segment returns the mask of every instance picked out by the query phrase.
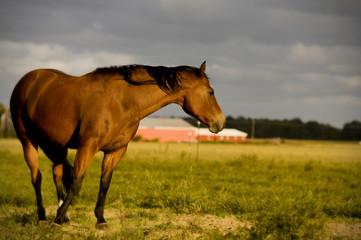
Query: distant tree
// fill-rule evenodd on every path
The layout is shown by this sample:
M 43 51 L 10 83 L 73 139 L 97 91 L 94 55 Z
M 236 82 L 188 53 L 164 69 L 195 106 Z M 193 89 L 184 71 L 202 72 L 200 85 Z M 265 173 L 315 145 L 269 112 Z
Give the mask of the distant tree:
M 8 111 L 4 106 L 4 105 L 0 103 L 0 137 L 6 137 L 4 138 L 14 137 L 16 136 L 11 119 L 10 120 L 10 115 Z
M 316 121 L 311 121 L 304 123 L 301 119 L 297 118 L 281 120 L 272 120 L 264 118 L 255 119 L 255 138 L 274 138 L 303 139 L 328 140 L 361 140 L 361 123 L 356 121 L 347 124 L 346 123 L 341 133 L 341 130 L 327 124 L 319 123 Z M 235 118 L 231 116 L 226 116 L 226 128 L 234 128 L 247 133 L 251 137 L 252 118 L 246 118 L 242 116 Z M 190 123 L 195 126 L 197 121 L 193 118 L 184 118 Z M 200 127 L 207 127 L 203 125 Z
M 142 140 L 142 136 L 140 135 L 136 135 L 133 139 L 134 142 L 138 142 Z
M 360 141 L 361 139 L 361 122 L 357 121 L 351 121 L 353 122 L 346 123 L 341 131 L 341 139 L 344 140 L 355 140 Z
M 5 107 L 1 102 L 0 105 L 0 116 L 2 116 L 2 115 L 5 111 Z

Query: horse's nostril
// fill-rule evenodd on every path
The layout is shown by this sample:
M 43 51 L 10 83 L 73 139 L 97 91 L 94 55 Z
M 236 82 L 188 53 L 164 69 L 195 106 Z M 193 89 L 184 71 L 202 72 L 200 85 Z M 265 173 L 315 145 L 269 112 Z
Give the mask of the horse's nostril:
M 223 130 L 225 126 L 225 122 L 226 120 L 223 114 L 222 115 L 216 123 L 218 130 L 221 131 Z
M 217 133 L 221 131 L 222 131 L 223 127 L 218 124 L 220 123 L 216 122 L 212 124 L 211 124 L 209 128 L 209 131 L 213 133 Z

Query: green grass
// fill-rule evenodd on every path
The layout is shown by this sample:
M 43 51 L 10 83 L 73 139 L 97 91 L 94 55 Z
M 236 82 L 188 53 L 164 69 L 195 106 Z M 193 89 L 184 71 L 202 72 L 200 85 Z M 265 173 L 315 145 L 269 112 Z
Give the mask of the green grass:
M 352 142 L 290 141 L 280 144 L 264 141 L 246 144 L 222 144 L 208 143 L 199 145 L 199 160 L 195 160 L 196 146 L 187 144 L 131 143 L 126 155 L 116 168 L 107 198 L 105 216 L 110 226 L 109 230 L 104 232 L 95 229 L 96 218 L 93 213 L 97 195 L 102 157 L 100 153 L 95 156 L 84 179 L 83 186 L 80 194 L 69 209 L 71 223 L 58 228 L 39 228 L 37 222 L 34 191 L 31 184 L 29 170 L 23 158 L 20 144 L 15 140 L 0 140 L 0 239 L 7 239 L 85 239 L 101 238 L 109 239 L 238 239 L 361 239 L 361 146 Z M 57 201 L 54 184 L 52 180 L 51 163 L 42 153 L 40 159 L 40 166 L 43 176 L 43 199 L 50 221 L 55 218 Z M 75 151 L 70 151 L 70 158 L 74 157 Z

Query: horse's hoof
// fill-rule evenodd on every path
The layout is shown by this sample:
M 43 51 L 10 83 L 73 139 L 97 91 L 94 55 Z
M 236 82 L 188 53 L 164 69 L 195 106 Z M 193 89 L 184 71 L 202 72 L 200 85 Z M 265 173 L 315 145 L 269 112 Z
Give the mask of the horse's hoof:
M 39 220 L 38 225 L 39 227 L 44 228 L 49 226 L 49 222 L 45 220 Z
M 103 223 L 98 223 L 96 224 L 96 228 L 99 230 L 104 230 L 108 228 L 109 227 L 107 223 L 105 222 L 101 222 Z
M 66 214 L 63 219 L 64 224 L 65 223 L 69 223 L 70 221 L 70 217 Z
M 60 228 L 61 226 L 61 225 L 55 222 L 53 222 L 49 225 L 53 228 Z

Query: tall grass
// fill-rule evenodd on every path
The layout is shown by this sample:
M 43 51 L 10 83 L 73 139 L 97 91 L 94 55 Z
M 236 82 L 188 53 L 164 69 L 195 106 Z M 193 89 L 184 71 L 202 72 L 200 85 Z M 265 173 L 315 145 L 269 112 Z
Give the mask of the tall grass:
M 327 222 L 331 219 L 342 219 L 342 221 L 361 218 L 361 147 L 355 143 L 292 141 L 284 144 L 200 144 L 199 149 L 199 159 L 195 160 L 195 146 L 187 144 L 131 143 L 128 152 L 115 171 L 107 198 L 106 207 L 110 225 L 120 225 L 122 229 L 105 235 L 106 237 L 123 238 L 161 238 L 173 231 L 178 234 L 168 235 L 179 239 L 200 236 L 207 238 L 281 239 L 324 239 L 327 235 Z M 0 151 L 1 156 L 0 165 L 0 214 L 7 217 L 0 217 L 0 229 L 10 230 L 4 226 L 11 221 L 18 231 L 28 231 L 30 226 L 36 225 L 35 202 L 35 195 L 31 185 L 29 171 L 23 159 L 20 146 L 17 142 L 1 140 Z M 98 154 L 94 159 L 85 177 L 80 195 L 70 208 L 73 224 L 81 228 L 91 229 L 89 234 L 76 231 L 74 236 L 85 237 L 97 236 L 97 232 L 91 227 L 96 221 L 92 212 L 95 205 L 99 182 L 102 154 Z M 236 216 L 240 222 L 250 222 L 251 228 L 240 227 L 235 231 L 223 233 L 216 229 L 208 230 L 194 222 L 183 228 L 169 220 L 169 216 L 185 216 L 194 215 L 199 217 L 211 215 L 221 218 L 228 216 Z M 43 174 L 43 195 L 45 205 L 53 207 L 49 218 L 55 218 L 56 193 L 52 180 L 51 162 L 41 155 L 40 160 L 41 170 Z M 7 232 L 7 237 L 19 233 Z M 9 214 L 8 211 L 14 211 L 14 215 Z M 71 152 L 69 156 L 74 156 L 75 152 Z M 156 225 L 148 226 L 156 221 Z M 57 236 L 63 236 L 61 231 Z M 164 212 L 168 218 L 164 218 Z

